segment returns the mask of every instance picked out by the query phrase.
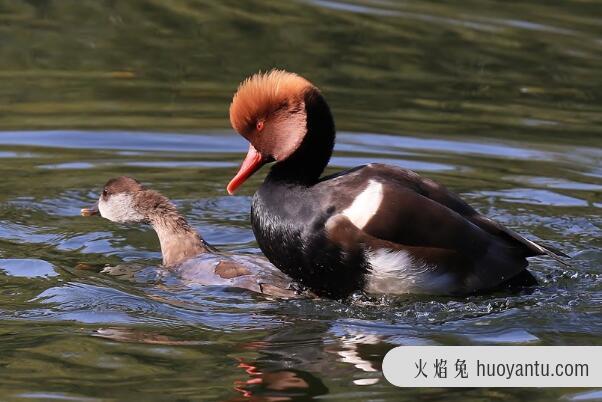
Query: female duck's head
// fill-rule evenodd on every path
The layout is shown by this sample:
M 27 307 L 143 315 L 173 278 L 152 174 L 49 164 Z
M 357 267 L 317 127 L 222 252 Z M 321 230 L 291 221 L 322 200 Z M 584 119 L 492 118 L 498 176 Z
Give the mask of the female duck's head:
M 89 216 L 99 214 L 103 217 L 114 222 L 123 223 L 127 223 L 148 222 L 150 213 L 149 208 L 152 204 L 147 201 L 152 198 L 163 197 L 151 190 L 148 190 L 136 180 L 130 177 L 123 176 L 111 179 L 105 184 L 99 199 L 92 207 L 82 209 L 82 215 Z
M 133 178 L 122 176 L 109 180 L 105 185 L 98 201 L 92 207 L 81 209 L 81 215 L 88 216 L 99 214 L 104 218 L 119 223 L 150 223 L 159 237 L 163 254 L 164 265 L 173 265 L 201 252 L 209 250 L 209 246 L 204 241 L 179 213 L 174 205 L 163 195 L 155 191 L 146 188 Z

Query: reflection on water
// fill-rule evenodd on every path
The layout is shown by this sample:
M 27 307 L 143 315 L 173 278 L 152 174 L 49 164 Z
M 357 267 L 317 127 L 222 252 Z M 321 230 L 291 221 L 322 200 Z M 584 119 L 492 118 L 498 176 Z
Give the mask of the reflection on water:
M 353 400 L 583 400 L 599 399 L 600 390 L 520 389 L 396 390 L 383 379 L 380 364 L 385 353 L 395 345 L 455 345 L 490 344 L 567 345 L 600 344 L 602 329 L 602 226 L 599 219 L 602 206 L 602 105 L 599 84 L 602 59 L 598 3 L 585 1 L 534 4 L 487 1 L 454 3 L 353 0 L 210 2 L 191 0 L 118 2 L 114 1 L 11 1 L 0 4 L 0 107 L 0 356 L 0 394 L 9 399 L 125 400 L 129 399 L 234 400 L 306 400 L 312 397 Z M 563 250 L 573 257 L 569 268 L 545 258 L 534 258 L 531 266 L 541 285 L 531 292 L 460 298 L 407 297 L 372 299 L 360 296 L 347 302 L 320 300 L 273 301 L 235 289 L 185 286 L 156 268 L 160 261 L 159 244 L 151 229 L 116 225 L 105 220 L 80 218 L 79 209 L 93 201 L 107 178 L 129 173 L 169 196 L 209 242 L 230 251 L 258 253 L 249 224 L 250 196 L 263 175 L 254 176 L 236 197 L 227 196 L 224 189 L 248 144 L 228 130 L 227 107 L 238 82 L 249 73 L 274 66 L 301 72 L 320 86 L 331 104 L 339 130 L 337 147 L 328 172 L 369 162 L 389 163 L 416 170 L 458 192 L 480 211 L 527 236 Z
M 548 206 L 565 206 L 569 207 L 584 206 L 588 206 L 586 201 L 563 195 L 547 190 L 540 190 L 529 188 L 516 188 L 509 190 L 504 190 L 496 192 L 482 192 L 483 195 L 494 197 L 499 197 L 500 201 L 513 202 L 519 202 L 525 204 L 536 204 Z
M 0 270 L 4 271 L 6 274 L 15 277 L 26 277 L 30 278 L 54 276 L 58 275 L 55 271 L 53 265 L 43 260 L 31 259 L 0 259 Z

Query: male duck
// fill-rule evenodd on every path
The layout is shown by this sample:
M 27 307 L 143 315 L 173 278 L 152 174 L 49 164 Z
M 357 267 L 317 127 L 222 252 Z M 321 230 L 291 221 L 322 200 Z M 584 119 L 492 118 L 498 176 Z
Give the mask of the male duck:
M 230 195 L 251 175 L 267 162 L 275 162 L 265 180 L 253 197 L 251 218 L 253 229 L 261 250 L 276 267 L 320 295 L 337 298 L 344 297 L 358 290 L 391 294 L 414 293 L 446 295 L 463 295 L 495 289 L 509 284 L 532 285 L 537 282 L 527 270 L 527 257 L 553 253 L 477 212 L 458 196 L 441 185 L 412 171 L 382 164 L 361 166 L 326 177 L 320 177 L 331 156 L 335 140 L 335 125 L 329 107 L 320 91 L 312 83 L 298 75 L 279 70 L 253 75 L 240 84 L 230 106 L 230 118 L 233 128 L 250 142 L 249 151 L 239 171 L 226 187 Z

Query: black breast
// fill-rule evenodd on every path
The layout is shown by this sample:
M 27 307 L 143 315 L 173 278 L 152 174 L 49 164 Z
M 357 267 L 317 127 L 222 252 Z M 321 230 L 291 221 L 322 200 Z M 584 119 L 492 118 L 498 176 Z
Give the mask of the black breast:
M 341 249 L 339 245 L 331 241 L 326 237 L 324 225 L 328 218 L 335 212 L 333 207 L 324 206 L 318 195 L 302 187 L 292 187 L 286 184 L 286 189 L 280 188 L 279 183 L 265 182 L 253 198 L 251 214 L 252 227 L 260 248 L 269 260 L 282 271 L 320 296 L 335 298 L 343 298 L 358 290 L 363 288 L 368 266 L 363 250 L 360 245 L 355 249 Z

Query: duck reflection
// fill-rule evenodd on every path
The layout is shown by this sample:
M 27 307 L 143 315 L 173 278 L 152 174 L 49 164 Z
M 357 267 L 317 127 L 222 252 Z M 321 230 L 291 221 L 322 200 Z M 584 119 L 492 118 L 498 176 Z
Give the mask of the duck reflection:
M 327 394 L 329 391 L 320 378 L 310 372 L 299 369 L 285 368 L 274 368 L 272 364 L 260 358 L 255 361 L 247 361 L 240 357 L 235 357 L 236 368 L 242 370 L 244 377 L 234 381 L 233 390 L 239 394 L 228 401 L 296 401 L 312 399 L 318 396 Z M 98 329 L 91 335 L 98 337 L 120 342 L 126 342 L 156 345 L 183 346 L 196 346 L 205 345 L 209 342 L 194 340 L 183 340 L 160 334 L 152 333 L 125 327 L 107 327 Z M 255 341 L 241 346 L 243 350 L 261 351 L 271 346 L 269 342 Z
M 309 372 L 298 369 L 292 369 L 262 370 L 258 368 L 259 363 L 246 363 L 241 359 L 237 367 L 241 369 L 247 374 L 247 379 L 235 381 L 234 390 L 242 394 L 229 400 L 232 401 L 293 401 L 313 399 L 315 397 L 328 394 L 329 390 L 319 378 Z
M 353 377 L 352 384 L 358 386 L 368 386 L 377 384 L 382 380 L 381 363 L 386 352 L 393 346 L 383 337 L 370 333 L 362 333 L 361 329 L 315 322 L 297 322 L 282 327 L 263 339 L 253 340 L 237 345 L 234 349 L 239 351 L 233 355 L 232 367 L 239 373 L 232 384 L 232 390 L 237 393 L 230 401 L 292 401 L 309 400 L 329 393 L 329 388 L 325 383 L 328 379 Z M 93 335 L 121 342 L 127 342 L 195 347 L 211 343 L 200 340 L 184 340 L 128 328 L 108 327 L 97 330 Z M 316 330 L 321 330 L 322 336 L 316 337 Z
M 381 369 L 382 360 L 387 351 L 394 347 L 384 337 L 371 333 L 363 333 L 361 328 L 313 322 L 298 322 L 280 329 L 260 342 L 254 342 L 246 345 L 245 349 L 257 349 L 261 356 L 252 362 L 240 359 L 238 367 L 245 371 L 247 378 L 236 383 L 234 388 L 243 395 L 238 399 L 278 401 L 283 400 L 305 400 L 328 393 L 328 389 L 322 380 L 353 377 L 353 385 L 364 386 L 378 384 L 382 378 Z M 315 333 L 323 334 L 316 338 Z
M 162 345 L 203 345 L 208 343 L 204 341 L 192 340 L 181 340 L 164 335 L 135 330 L 130 328 L 110 327 L 105 328 L 99 328 L 92 334 L 93 336 L 108 339 L 114 341 L 123 342 Z

